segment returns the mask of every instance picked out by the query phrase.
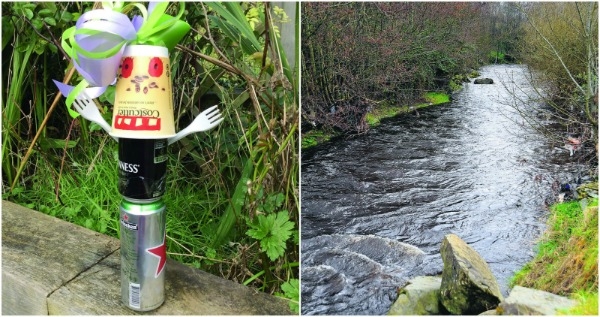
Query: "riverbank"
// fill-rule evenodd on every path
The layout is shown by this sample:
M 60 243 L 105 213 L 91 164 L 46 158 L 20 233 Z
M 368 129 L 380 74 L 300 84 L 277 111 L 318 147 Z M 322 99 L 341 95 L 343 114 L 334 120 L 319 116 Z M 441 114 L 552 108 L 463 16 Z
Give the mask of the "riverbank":
M 365 119 L 370 128 L 377 127 L 382 119 L 394 117 L 399 115 L 413 112 L 426 107 L 443 105 L 451 102 L 451 96 L 445 92 L 435 91 L 431 91 L 423 94 L 422 98 L 424 102 L 413 104 L 415 105 L 394 105 L 384 102 L 371 112 L 367 113 Z M 306 133 L 303 133 L 301 139 L 301 147 L 304 150 L 330 140 L 335 137 L 342 134 L 337 131 L 327 131 L 319 129 L 314 129 Z M 479 77 L 480 73 L 473 69 L 470 73 L 454 75 L 447 83 L 447 89 L 454 94 L 462 89 L 463 83 L 470 82 L 471 78 Z
M 535 258 L 518 271 L 512 279 L 511 284 L 547 291 L 558 295 L 567 296 L 578 301 L 579 305 L 565 313 L 571 315 L 598 315 L 598 215 L 597 182 L 587 186 L 597 193 L 595 198 L 589 197 L 580 200 L 576 200 L 553 205 L 545 233 L 538 246 L 538 253 Z
M 404 106 L 385 104 L 375 109 L 371 112 L 367 113 L 365 119 L 370 128 L 378 126 L 381 120 L 403 114 L 413 112 L 426 107 L 442 105 L 450 102 L 450 95 L 442 92 L 428 92 L 423 95 L 425 102 L 416 104 L 411 106 L 404 105 Z M 306 133 L 302 134 L 302 149 L 307 149 L 321 143 L 326 142 L 335 137 L 341 135 L 341 133 L 337 131 L 326 131 L 318 129 L 314 129 Z

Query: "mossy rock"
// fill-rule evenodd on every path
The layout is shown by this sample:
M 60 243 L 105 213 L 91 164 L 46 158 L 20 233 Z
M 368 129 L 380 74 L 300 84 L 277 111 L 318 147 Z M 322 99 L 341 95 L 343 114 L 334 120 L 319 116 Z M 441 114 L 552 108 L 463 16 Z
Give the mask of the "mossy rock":
M 400 290 L 398 298 L 389 310 L 388 315 L 437 315 L 444 311 L 439 301 L 439 295 L 441 284 L 441 277 L 425 276 L 419 276 L 409 281 L 409 284 Z
M 503 298 L 496 280 L 487 264 L 475 250 L 467 244 L 455 234 L 449 234 L 444 237 L 440 250 L 444 265 L 442 275 L 442 281 L 440 295 L 440 300 L 443 305 L 450 313 L 458 315 L 468 314 L 466 315 L 478 314 L 494 308 L 501 302 Z
M 590 183 L 587 183 L 580 186 L 577 189 L 578 198 L 580 199 L 584 199 L 589 198 L 598 197 L 598 182 L 594 182 Z

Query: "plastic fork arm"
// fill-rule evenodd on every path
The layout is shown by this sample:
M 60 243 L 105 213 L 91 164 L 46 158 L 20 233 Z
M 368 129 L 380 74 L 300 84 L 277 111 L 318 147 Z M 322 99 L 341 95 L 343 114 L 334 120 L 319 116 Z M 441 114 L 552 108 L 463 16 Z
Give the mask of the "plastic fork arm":
M 178 141 L 184 137 L 192 133 L 196 132 L 198 132 L 193 129 L 193 123 L 187 127 L 176 134 L 175 136 L 168 139 L 168 145 L 170 145 Z

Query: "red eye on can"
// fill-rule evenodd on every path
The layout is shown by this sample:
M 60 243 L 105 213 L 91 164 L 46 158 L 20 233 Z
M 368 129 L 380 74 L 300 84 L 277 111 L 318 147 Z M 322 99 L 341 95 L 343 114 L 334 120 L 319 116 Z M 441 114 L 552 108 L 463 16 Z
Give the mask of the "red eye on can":
M 158 57 L 153 57 L 150 61 L 148 71 L 149 75 L 153 77 L 158 77 L 162 75 L 163 71 L 163 64 L 162 60 Z
M 127 58 L 124 58 L 121 66 L 121 75 L 123 78 L 127 78 L 131 75 L 133 67 L 133 58 L 129 57 L 125 57 Z

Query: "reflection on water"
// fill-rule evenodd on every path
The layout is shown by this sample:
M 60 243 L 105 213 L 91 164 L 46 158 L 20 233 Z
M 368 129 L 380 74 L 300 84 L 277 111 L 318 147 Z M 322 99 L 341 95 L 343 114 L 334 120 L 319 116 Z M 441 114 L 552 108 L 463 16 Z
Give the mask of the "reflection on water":
M 450 105 L 421 110 L 419 116 L 411 114 L 389 120 L 366 135 L 319 146 L 302 156 L 302 314 L 385 314 L 397 296 L 396 289 L 413 276 L 441 273 L 442 264 L 438 247 L 444 235 L 455 232 L 484 257 L 506 294 L 510 276 L 533 256 L 535 241 L 543 231 L 552 182 L 570 180 L 580 166 L 565 162 L 570 154 L 550 147 L 542 136 L 515 123 L 522 121 L 506 101 L 512 97 L 502 84 L 521 96 L 531 93 L 524 66 L 500 65 L 483 67 L 481 76 L 492 78 L 496 84 L 490 85 L 467 84 Z

